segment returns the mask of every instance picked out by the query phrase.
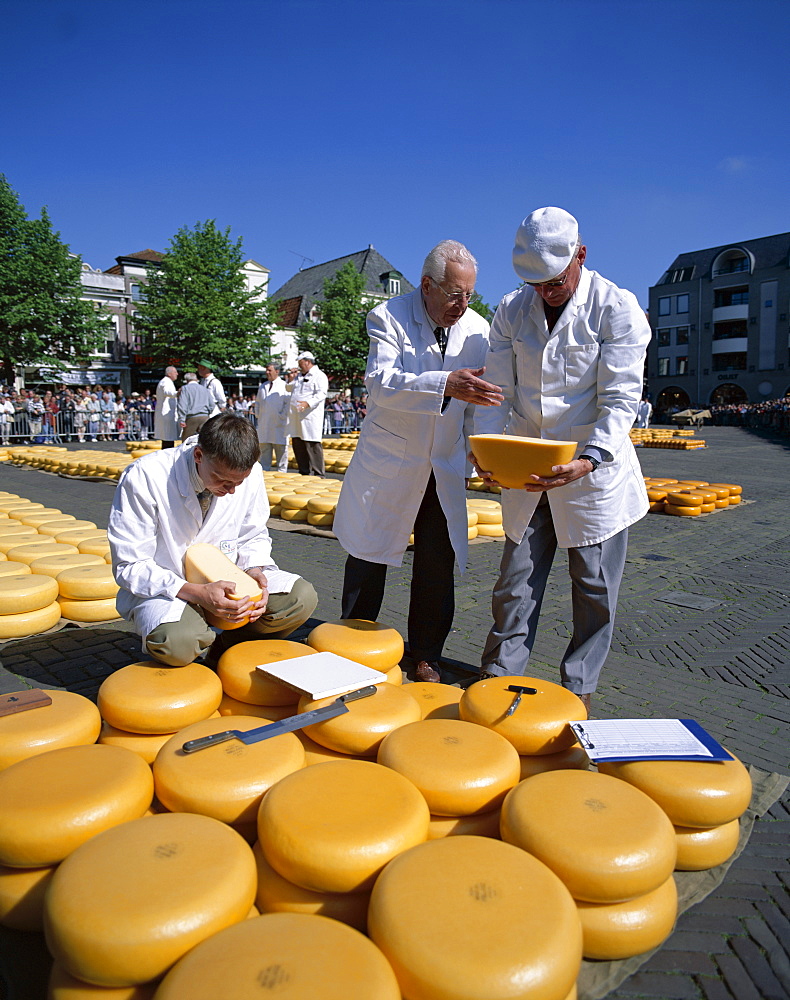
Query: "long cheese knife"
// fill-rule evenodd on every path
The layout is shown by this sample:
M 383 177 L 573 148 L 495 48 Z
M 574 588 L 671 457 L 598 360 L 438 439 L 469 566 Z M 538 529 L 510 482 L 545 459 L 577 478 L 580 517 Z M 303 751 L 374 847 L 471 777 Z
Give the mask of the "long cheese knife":
M 285 733 L 294 731 L 348 712 L 347 702 L 358 700 L 373 695 L 376 691 L 376 687 L 372 685 L 341 695 L 328 705 L 299 714 L 247 731 L 230 730 L 187 741 L 181 746 L 184 753 L 192 753 L 231 739 L 237 739 L 246 744 L 252 744 Z

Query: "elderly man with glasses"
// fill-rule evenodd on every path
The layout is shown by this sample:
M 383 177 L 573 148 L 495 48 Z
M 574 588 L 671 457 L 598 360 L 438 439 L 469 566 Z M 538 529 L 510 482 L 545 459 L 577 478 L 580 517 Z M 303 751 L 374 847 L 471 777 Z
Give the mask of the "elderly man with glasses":
M 419 289 L 381 304 L 367 315 L 370 348 L 366 373 L 367 411 L 357 447 L 347 472 L 332 528 L 347 552 L 342 602 L 342 617 L 377 620 L 383 600 L 387 566 L 400 566 L 413 531 L 414 553 L 407 637 L 417 680 L 440 682 L 441 654 L 454 617 L 454 563 L 464 572 L 468 535 L 464 478 L 472 472 L 465 459 L 472 412 L 478 406 L 498 406 L 503 398 L 498 388 L 481 379 L 488 340 L 488 322 L 467 306 L 476 286 L 477 263 L 463 244 L 448 240 L 437 245 L 426 257 Z
M 584 267 L 587 250 L 580 240 L 577 220 L 561 208 L 545 207 L 530 214 L 518 228 L 513 255 L 514 269 L 525 284 L 502 299 L 493 320 L 486 376 L 505 394 L 503 407 L 476 411 L 475 433 L 498 433 L 577 442 L 576 457 L 566 465 L 554 466 L 551 477 L 530 476 L 522 489 L 503 490 L 504 552 L 493 599 L 494 623 L 482 656 L 483 676 L 524 675 L 534 642 L 544 590 L 557 546 L 567 548 L 572 589 L 573 630 L 560 664 L 562 685 L 580 696 L 588 709 L 611 644 L 619 586 L 624 568 L 629 526 L 649 511 L 641 470 L 629 435 L 641 396 L 645 353 L 651 335 L 647 320 L 634 295 Z

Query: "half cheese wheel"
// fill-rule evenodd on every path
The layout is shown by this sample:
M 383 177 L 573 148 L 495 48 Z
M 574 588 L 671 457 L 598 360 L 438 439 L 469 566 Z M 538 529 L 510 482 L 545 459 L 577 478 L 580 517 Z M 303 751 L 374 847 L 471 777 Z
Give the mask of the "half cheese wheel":
M 0 818 L 0 863 L 15 867 L 39 867 L 58 863 L 84 842 L 104 830 L 143 815 L 153 798 L 153 781 L 150 770 L 137 755 L 116 747 L 94 745 L 57 749 L 20 761 L 0 773 L 0 799 L 4 803 Z
M 225 694 L 241 702 L 265 705 L 295 705 L 299 698 L 299 693 L 269 677 L 257 669 L 258 665 L 264 666 L 284 660 L 310 655 L 315 651 L 305 644 L 286 640 L 262 639 L 234 644 L 219 657 L 217 672 Z
M 30 564 L 34 561 L 45 556 L 54 555 L 77 554 L 78 551 L 75 546 L 54 542 L 46 536 L 40 536 L 39 540 L 30 540 L 8 549 L 6 553 L 9 560 L 20 561 Z
M 531 475 L 551 476 L 553 466 L 566 464 L 572 460 L 578 446 L 576 442 L 524 437 L 502 434 L 470 435 L 469 445 L 476 458 L 501 486 L 519 489 L 529 482 Z
M 101 622 L 116 619 L 120 617 L 116 607 L 115 597 L 93 600 L 72 600 L 59 596 L 57 600 L 61 610 L 61 616 L 72 621 L 89 622 Z
M 51 536 L 55 536 L 61 532 L 67 530 L 97 530 L 97 526 L 91 521 L 78 519 L 66 523 L 52 522 L 48 522 L 38 528 L 39 534 Z
M 499 839 L 500 815 L 500 808 L 487 812 L 464 816 L 447 816 L 431 815 L 428 839 L 433 840 L 448 836 L 459 836 L 463 835 L 484 836 Z
M 448 1000 L 537 1000 L 541 998 L 564 998 L 574 985 L 580 968 L 582 948 L 581 928 L 574 902 L 561 882 L 543 863 L 510 845 L 485 837 L 452 836 L 419 845 L 395 858 L 381 874 L 372 893 L 368 916 L 369 935 L 390 961 L 405 997 Z M 437 948 L 436 929 L 441 928 L 441 946 Z
M 61 570 L 57 575 L 57 582 L 61 597 L 65 599 L 85 601 L 101 601 L 114 600 L 119 588 L 115 580 L 111 567 L 98 556 L 83 554 L 82 558 L 95 561 L 87 564 L 83 563 Z
M 676 826 L 677 855 L 676 870 L 685 871 L 699 871 L 718 866 L 728 860 L 736 850 L 740 834 L 740 824 L 737 818 L 730 822 L 711 828 L 693 828 Z
M 677 887 L 671 875 L 665 882 L 653 891 L 630 900 L 617 903 L 601 904 L 578 901 L 577 906 L 583 933 L 583 953 L 585 958 L 600 960 L 620 960 L 636 956 L 659 946 L 671 934 L 677 915 Z
M 5 554 L 0 553 L 0 577 L 7 576 L 12 576 L 22 574 L 28 574 L 32 572 L 31 566 L 25 563 L 7 560 Z
M 404 691 L 416 699 L 420 707 L 423 719 L 459 719 L 458 705 L 463 692 L 462 688 L 440 683 L 416 682 L 404 685 Z
M 97 703 L 103 718 L 116 728 L 136 733 L 174 733 L 188 725 L 207 718 L 218 708 L 222 695 L 221 683 L 214 672 L 202 664 L 194 663 L 182 667 L 168 668 L 154 661 L 145 661 L 128 665 L 116 671 L 105 679 L 99 688 Z
M 60 605 L 56 601 L 51 604 L 39 610 L 15 614 L 11 614 L 0 616 L 0 639 L 25 637 L 42 633 L 53 627 L 60 621 L 61 615 Z
M 47 1000 L 153 1000 L 158 983 L 141 984 L 127 987 L 101 987 L 85 983 L 64 970 L 58 963 L 53 963 L 48 984 Z
M 394 973 L 379 949 L 362 934 L 341 922 L 323 916 L 300 913 L 269 913 L 229 928 L 194 949 L 169 972 L 157 991 L 157 1000 L 216 1000 L 220 997 L 231 997 L 235 1000 L 259 1000 L 264 996 L 281 996 L 296 1000 L 400 1000 L 401 993 Z
M 402 636 L 393 628 L 379 623 L 355 619 L 343 619 L 333 622 L 325 622 L 313 629 L 307 637 L 307 643 L 316 651 L 330 651 L 375 669 L 386 670 L 403 659 L 404 646 Z
M 421 714 L 417 702 L 405 692 L 404 687 L 381 682 L 373 695 L 356 701 L 347 702 L 347 713 L 304 727 L 306 734 L 317 743 L 342 753 L 366 757 L 375 755 L 382 741 L 386 735 L 404 725 L 420 720 Z M 313 700 L 307 695 L 303 695 L 298 704 L 299 713 L 330 705 L 335 701 L 335 697 Z
M 255 580 L 242 570 L 215 546 L 204 543 L 197 543 L 188 548 L 184 557 L 184 576 L 189 583 L 204 584 L 225 580 L 234 584 L 235 590 L 231 596 L 235 601 L 248 596 L 254 603 L 261 599 L 262 592 Z M 224 630 L 236 629 L 248 624 L 249 618 L 234 622 L 206 612 L 205 617 L 209 625 Z
M 0 577 L 0 615 L 16 614 L 39 610 L 52 604 L 57 597 L 58 585 L 52 577 L 43 575 L 22 573 L 14 575 Z
M 659 805 L 675 825 L 698 828 L 718 826 L 738 818 L 747 808 L 751 799 L 752 785 L 748 771 L 738 759 L 727 761 L 659 761 L 603 762 L 598 766 L 601 772 L 623 780 L 644 792 Z
M 95 744 L 101 725 L 101 716 L 93 702 L 81 695 L 63 690 L 53 689 L 47 691 L 52 703 L 29 711 L 0 717 L 0 771 L 20 761 L 48 751 L 70 746 Z
M 79 553 L 73 554 L 59 554 L 52 556 L 43 556 L 30 564 L 30 571 L 55 578 L 65 570 L 80 566 L 107 565 L 101 557 Z
M 337 760 L 314 765 L 295 772 L 282 779 L 263 798 L 258 817 L 258 831 L 261 848 L 268 862 L 283 877 L 305 888 L 321 892 L 359 892 L 369 890 L 383 867 L 395 856 L 427 838 L 429 811 L 424 799 L 412 783 L 396 772 L 369 761 Z
M 573 770 L 558 770 L 538 774 L 522 782 L 508 794 L 502 806 L 501 831 L 503 840 L 519 846 L 544 862 L 560 877 L 575 899 L 593 902 L 615 902 L 633 898 L 658 888 L 671 875 L 676 859 L 676 845 L 673 827 L 666 815 L 650 798 L 626 783 L 597 772 Z
M 148 982 L 164 974 L 183 954 L 223 928 L 245 919 L 255 898 L 256 869 L 251 849 L 235 831 L 215 820 L 200 815 L 163 813 L 123 824 L 94 837 L 66 859 L 54 875 L 45 903 L 45 925 L 47 944 L 55 960 L 71 974 L 87 982 L 107 986 L 123 986 Z M 132 753 L 146 771 L 151 771 Z
M 256 903 L 261 913 L 287 912 L 320 915 L 341 921 L 365 934 L 370 893 L 321 893 L 303 888 L 285 879 L 268 864 L 258 841 L 253 846 L 258 875 Z
M 569 748 L 576 742 L 576 737 L 568 723 L 586 719 L 587 714 L 581 699 L 560 685 L 534 677 L 509 675 L 479 681 L 466 689 L 459 703 L 460 718 L 494 730 L 511 742 L 520 754 L 543 754 L 556 753 Z M 537 694 L 524 694 L 517 708 L 510 717 L 506 715 L 517 694 L 506 689 L 511 685 L 536 689 Z
M 432 814 L 454 816 L 488 812 L 499 807 L 507 792 L 518 783 L 520 774 L 519 757 L 514 747 L 503 737 L 489 729 L 466 722 L 448 719 L 433 719 L 411 723 L 391 732 L 383 741 L 378 751 L 377 762 L 401 773 L 417 787 L 424 797 Z
M 262 797 L 280 779 L 304 766 L 305 754 L 302 744 L 293 733 L 286 733 L 248 745 L 235 739 L 189 754 L 182 752 L 184 742 L 229 730 L 227 718 L 220 717 L 196 723 L 183 729 L 170 738 L 158 753 L 153 766 L 156 795 L 159 801 L 172 812 L 194 812 L 209 816 L 229 824 L 254 823 Z M 231 728 L 244 732 L 265 725 L 258 717 L 235 716 Z
M 31 932 L 39 932 L 43 930 L 43 914 L 44 896 L 57 866 L 49 866 L 37 868 L 12 868 L 0 864 L 0 925 L 17 930 Z

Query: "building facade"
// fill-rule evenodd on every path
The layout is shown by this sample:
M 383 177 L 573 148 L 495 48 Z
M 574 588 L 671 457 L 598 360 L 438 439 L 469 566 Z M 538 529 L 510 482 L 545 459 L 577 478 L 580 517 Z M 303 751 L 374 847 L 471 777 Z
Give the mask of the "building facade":
M 651 399 L 656 411 L 670 412 L 696 405 L 703 407 L 742 402 L 758 402 L 790 395 L 790 232 L 683 254 L 675 259 L 658 283 L 649 289 L 649 320 L 654 335 L 648 350 L 647 375 Z

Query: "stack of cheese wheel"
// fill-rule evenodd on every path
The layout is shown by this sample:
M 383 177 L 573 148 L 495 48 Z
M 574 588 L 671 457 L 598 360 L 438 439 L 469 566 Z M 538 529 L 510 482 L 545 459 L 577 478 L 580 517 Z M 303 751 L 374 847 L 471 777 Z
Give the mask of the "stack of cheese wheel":
M 473 508 L 469 506 L 469 502 L 467 502 L 467 536 L 470 541 L 478 536 L 478 513 Z
M 562 880 L 577 903 L 583 930 L 585 957 L 614 960 L 635 956 L 659 945 L 670 934 L 677 914 L 677 893 L 672 875 L 677 853 L 674 830 L 666 814 L 651 798 L 631 785 L 601 773 L 573 770 L 558 770 L 537 774 L 523 781 L 507 795 L 501 810 L 501 839 L 520 847 L 542 861 Z
M 377 947 L 362 934 L 328 917 L 298 913 L 272 913 L 239 923 L 217 934 L 192 950 L 168 973 L 156 993 L 157 1000 L 217 1000 L 220 996 L 241 1000 L 266 995 L 282 994 L 293 1000 L 399 1000 L 401 993 L 392 969 Z
M 739 819 L 750 803 L 752 788 L 749 772 L 736 758 L 723 762 L 667 761 L 602 762 L 599 767 L 600 772 L 623 780 L 645 793 L 661 807 L 674 825 L 677 844 L 677 869 L 692 871 L 704 870 L 722 864 L 730 858 L 737 847 L 740 831 Z
M 504 532 L 502 521 L 502 508 L 498 501 L 474 498 L 467 501 L 467 510 L 474 512 L 477 516 L 477 536 L 503 538 Z
M 51 703 L 31 710 L 0 717 L 0 772 L 18 762 L 45 752 L 66 747 L 88 745 L 95 743 L 99 735 L 101 720 L 100 714 L 93 702 L 79 694 L 59 689 L 47 690 Z
M 676 516 L 697 516 L 727 508 L 740 502 L 742 487 L 736 484 L 713 483 L 697 480 L 680 480 L 663 477 L 644 477 L 651 511 L 671 513 Z
M 342 619 L 332 622 L 325 622 L 313 629 L 306 639 L 312 650 L 332 652 L 386 674 L 386 680 L 393 684 L 401 684 L 403 679 L 400 664 L 404 651 L 403 639 L 395 629 L 380 623 L 354 619 Z
M 56 578 L 59 590 L 58 601 L 63 618 L 85 622 L 105 621 L 119 617 L 115 605 L 115 598 L 119 589 L 110 566 L 98 555 L 81 554 L 84 559 L 98 559 L 98 564 L 78 564 L 61 570 Z
M 736 505 L 741 502 L 742 496 L 742 487 L 736 484 L 720 483 L 713 483 L 708 485 L 710 489 L 722 492 L 725 488 L 728 492 L 728 506 Z M 719 499 L 725 499 L 721 493 L 719 493 Z
M 78 848 L 60 865 L 49 888 L 45 903 L 45 930 L 48 947 L 59 967 L 81 981 L 103 987 L 130 987 L 159 979 L 181 957 L 210 936 L 245 919 L 254 903 L 256 871 L 251 849 L 237 833 L 218 821 L 200 815 L 165 813 L 134 820 L 100 834 Z
M 458 835 L 413 847 L 391 861 L 380 875 L 372 893 L 368 916 L 369 935 L 392 965 L 404 997 L 425 1000 L 436 998 L 459 1000 L 498 1000 L 551 998 L 561 1000 L 573 995 L 581 961 L 582 937 L 578 914 L 567 888 L 545 865 L 519 848 L 484 837 Z M 437 944 L 437 929 L 441 928 L 441 943 Z
M 57 624 L 61 616 L 60 608 L 57 602 L 58 587 L 53 577 L 31 573 L 19 572 L 19 573 L 0 576 L 0 638 L 4 639 L 30 636 L 46 630 Z M 8 560 L 12 564 L 16 560 Z
M 124 747 L 136 753 L 149 763 L 153 761 L 158 751 L 170 737 L 181 729 L 210 717 L 217 711 L 222 695 L 221 684 L 215 673 L 204 665 L 195 663 L 182 667 L 166 667 L 155 661 L 142 661 L 119 669 L 104 680 L 98 691 L 98 708 L 106 724 L 99 738 L 101 743 Z
M 430 834 L 433 839 L 451 834 L 474 834 L 498 836 L 499 810 L 504 797 L 520 780 L 519 756 L 512 744 L 490 729 L 454 719 L 432 719 L 406 725 L 390 733 L 383 741 L 378 751 L 377 762 L 405 776 L 418 788 L 438 822 Z
M 262 591 L 259 584 L 216 547 L 206 543 L 196 543 L 189 547 L 184 556 L 184 575 L 189 583 L 202 584 L 217 582 L 221 580 L 233 583 L 236 589 L 231 596 L 235 601 L 247 596 L 253 602 L 260 600 Z M 205 617 L 209 625 L 224 630 L 232 630 L 248 624 L 249 618 L 233 621 L 206 612 Z

